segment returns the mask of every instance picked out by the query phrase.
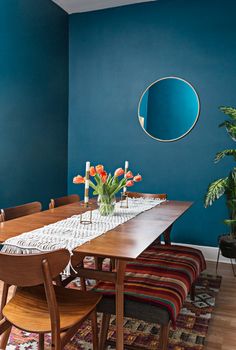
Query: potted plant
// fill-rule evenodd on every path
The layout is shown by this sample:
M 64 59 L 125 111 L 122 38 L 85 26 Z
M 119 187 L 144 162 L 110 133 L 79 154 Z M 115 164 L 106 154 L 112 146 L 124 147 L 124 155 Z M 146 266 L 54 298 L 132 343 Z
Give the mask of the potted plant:
M 231 259 L 236 259 L 236 167 L 233 167 L 230 171 L 227 177 L 216 180 L 209 185 L 205 198 L 205 207 L 211 206 L 215 200 L 219 199 L 223 195 L 225 195 L 226 201 L 226 205 L 228 209 L 229 217 L 228 219 L 224 220 L 224 222 L 229 228 L 229 233 L 219 237 L 219 247 L 222 254 L 224 256 Z M 220 124 L 219 127 L 225 127 L 226 131 L 233 141 L 236 141 L 236 108 L 228 107 L 220 107 L 220 109 L 223 113 L 227 115 L 229 119 Z M 217 153 L 215 157 L 215 164 L 221 160 L 226 156 L 234 157 L 233 158 L 236 162 L 236 149 L 227 149 Z

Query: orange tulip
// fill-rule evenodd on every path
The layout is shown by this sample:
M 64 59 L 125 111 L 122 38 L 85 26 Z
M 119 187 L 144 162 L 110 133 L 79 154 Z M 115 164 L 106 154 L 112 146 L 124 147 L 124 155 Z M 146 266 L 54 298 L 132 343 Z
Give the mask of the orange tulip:
M 116 177 L 120 176 L 124 174 L 124 170 L 122 168 L 118 168 L 118 170 L 117 168 L 114 174 Z
M 80 184 L 85 183 L 85 181 L 84 177 L 83 177 L 80 175 L 77 176 L 73 178 L 73 183 L 76 184 Z
M 125 178 L 128 179 L 133 178 L 133 175 L 131 171 L 129 171 L 125 174 Z
M 102 171 L 101 173 L 100 171 L 100 176 L 103 183 L 105 183 L 107 179 L 108 176 L 106 171 Z
M 126 186 L 129 187 L 133 186 L 134 185 L 134 181 L 133 180 L 129 180 L 128 182 L 127 180 Z
M 139 173 L 138 175 L 137 175 L 132 179 L 136 182 L 138 182 L 142 181 L 142 177 Z
M 99 164 L 99 165 L 96 166 L 96 172 L 99 174 L 104 171 L 104 166 Z
M 90 176 L 95 176 L 96 175 L 96 171 L 94 166 L 93 166 L 91 167 L 90 168 Z

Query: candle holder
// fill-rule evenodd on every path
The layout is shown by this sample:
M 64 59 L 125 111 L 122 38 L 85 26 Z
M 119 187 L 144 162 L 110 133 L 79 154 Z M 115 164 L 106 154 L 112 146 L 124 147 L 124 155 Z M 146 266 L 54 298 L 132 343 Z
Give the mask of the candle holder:
M 128 208 L 128 195 L 126 193 L 122 192 L 121 195 L 120 208 Z
M 83 220 L 83 214 L 84 213 L 80 214 L 80 224 L 82 224 L 87 225 L 92 224 L 92 210 L 89 210 L 90 216 L 89 214 L 89 219 L 87 220 Z

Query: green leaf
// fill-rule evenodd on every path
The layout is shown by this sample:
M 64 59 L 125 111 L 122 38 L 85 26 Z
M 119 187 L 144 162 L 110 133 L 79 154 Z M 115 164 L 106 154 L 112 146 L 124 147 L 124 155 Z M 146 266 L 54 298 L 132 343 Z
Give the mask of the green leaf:
M 228 133 L 231 137 L 233 140 L 234 141 L 236 141 L 236 127 L 235 125 L 231 125 L 231 126 L 226 127 L 226 129 Z
M 228 115 L 231 119 L 236 121 L 236 108 L 235 108 L 228 106 L 220 106 L 219 108 L 224 114 Z
M 236 224 L 236 220 L 235 219 L 229 220 L 231 219 L 228 219 L 224 220 L 224 222 L 225 224 L 230 226 L 234 224 Z
M 217 153 L 214 160 L 215 162 L 216 163 L 220 161 L 220 160 L 226 156 L 233 156 L 235 161 L 236 161 L 236 150 L 234 149 L 228 149 Z
M 94 178 L 97 183 L 97 184 L 101 184 L 102 182 L 100 176 L 97 174 L 95 174 Z
M 90 179 L 89 182 L 89 186 L 93 188 L 95 191 L 97 188 L 97 187 Z
M 118 185 L 119 184 L 119 180 L 118 177 L 114 176 L 113 179 L 112 183 Z
M 236 124 L 236 122 L 234 121 L 230 121 L 226 120 L 220 124 L 219 123 L 219 127 L 224 127 L 222 126 L 228 127 L 235 126 Z
M 218 126 L 220 127 L 225 126 L 226 129 L 228 133 L 235 142 L 236 140 L 236 123 L 234 122 L 225 121 Z
M 110 185 L 112 181 L 112 177 L 110 172 L 107 179 L 107 184 Z
M 228 178 L 221 178 L 211 183 L 208 188 L 207 193 L 205 197 L 205 207 L 207 207 L 211 206 L 213 202 L 222 196 L 225 192 L 228 186 Z

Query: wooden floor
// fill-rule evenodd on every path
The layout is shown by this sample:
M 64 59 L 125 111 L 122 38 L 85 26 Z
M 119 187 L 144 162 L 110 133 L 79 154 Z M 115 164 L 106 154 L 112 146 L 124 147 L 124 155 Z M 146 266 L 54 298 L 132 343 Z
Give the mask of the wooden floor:
M 219 264 L 218 274 L 223 276 L 220 292 L 216 301 L 216 306 L 214 310 L 213 318 L 211 320 L 207 338 L 207 343 L 203 350 L 236 350 L 236 277 L 233 276 L 232 270 L 230 264 Z M 215 263 L 209 262 L 207 264 L 207 272 L 211 274 L 215 274 Z M 2 285 L 0 281 L 0 294 L 2 289 Z
M 216 306 L 214 310 L 213 318 L 211 320 L 207 338 L 207 343 L 204 350 L 236 350 L 236 277 L 234 277 L 230 264 L 219 264 L 218 274 L 223 277 L 220 292 L 216 301 Z M 212 274 L 215 274 L 215 263 L 209 262 L 207 264 L 207 271 Z

